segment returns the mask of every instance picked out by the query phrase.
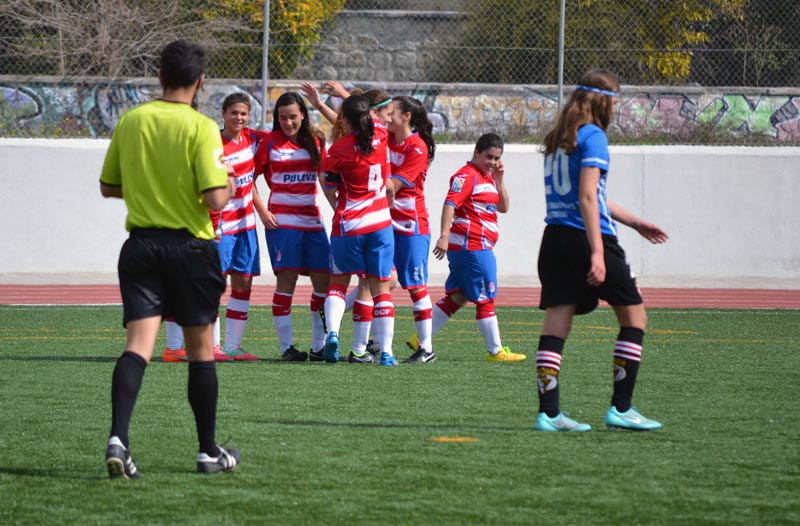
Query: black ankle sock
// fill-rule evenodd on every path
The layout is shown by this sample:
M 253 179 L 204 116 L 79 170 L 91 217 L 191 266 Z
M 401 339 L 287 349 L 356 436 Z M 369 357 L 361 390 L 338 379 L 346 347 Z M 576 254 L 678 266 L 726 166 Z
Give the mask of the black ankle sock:
M 147 363 L 141 356 L 126 350 L 118 359 L 112 377 L 112 423 L 110 436 L 117 436 L 127 449 L 129 440 L 128 432 L 131 417 L 138 396 Z
M 620 412 L 627 412 L 631 406 L 633 393 L 640 364 L 643 340 L 645 334 L 643 330 L 632 327 L 622 327 L 618 335 L 614 353 L 614 386 L 611 404 Z
M 214 457 L 219 456 L 219 449 L 215 440 L 215 434 L 216 412 L 218 396 L 218 383 L 215 362 L 189 362 L 188 367 L 189 371 L 188 380 L 188 398 L 195 416 L 199 447 L 199 451 Z
M 559 404 L 559 396 L 558 373 L 560 369 L 560 361 L 564 345 L 564 339 L 555 336 L 543 335 L 540 337 L 537 354 L 537 381 L 539 397 L 539 413 L 544 412 L 549 417 L 555 417 L 560 413 Z M 543 351 L 547 353 L 556 353 L 558 357 L 546 354 L 539 354 Z

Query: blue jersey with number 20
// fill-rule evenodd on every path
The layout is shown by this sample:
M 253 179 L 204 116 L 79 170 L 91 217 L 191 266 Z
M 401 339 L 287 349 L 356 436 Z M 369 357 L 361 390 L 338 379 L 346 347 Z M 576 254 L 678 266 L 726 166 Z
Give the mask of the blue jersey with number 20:
M 608 140 L 604 130 L 593 124 L 585 124 L 577 132 L 577 148 L 568 156 L 560 147 L 556 153 L 545 157 L 544 174 L 547 215 L 545 220 L 547 224 L 568 226 L 585 230 L 578 199 L 580 171 L 582 167 L 596 167 L 600 169 L 600 176 L 597 192 L 600 216 L 601 234 L 617 236 L 616 226 L 610 215 L 606 194 L 606 184 L 609 165 Z

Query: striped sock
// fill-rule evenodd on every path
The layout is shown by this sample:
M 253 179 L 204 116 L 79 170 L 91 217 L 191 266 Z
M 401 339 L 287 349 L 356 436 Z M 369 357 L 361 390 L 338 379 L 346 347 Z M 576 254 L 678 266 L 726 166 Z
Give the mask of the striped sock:
M 536 356 L 537 380 L 539 399 L 539 413 L 545 412 L 551 418 L 559 415 L 559 389 L 558 376 L 562 359 L 564 340 L 555 336 L 541 335 Z
M 432 303 L 426 285 L 412 289 L 408 289 L 413 303 L 413 311 L 417 335 L 420 342 L 419 346 L 428 351 L 432 351 Z
M 373 321 L 373 313 L 374 305 L 372 301 L 368 302 L 361 300 L 356 300 L 352 308 L 353 334 L 352 349 L 355 355 L 361 355 L 366 351 L 367 343 Z
M 282 353 L 293 344 L 293 331 L 291 314 L 293 295 L 291 294 L 275 292 L 273 295 L 272 306 L 272 310 L 273 320 L 279 342 L 280 352 Z
M 614 388 L 611 403 L 619 412 L 627 412 L 631 406 L 633 393 L 642 355 L 642 346 L 645 332 L 640 329 L 632 327 L 621 327 L 618 335 L 613 355 L 614 373 Z
M 233 351 L 239 348 L 247 324 L 251 292 L 250 290 L 232 290 L 227 304 L 226 313 L 225 342 L 225 350 Z
M 376 341 L 380 342 L 380 348 L 381 352 L 393 356 L 393 350 L 392 350 L 394 331 L 394 307 L 391 294 L 385 293 L 374 297 L 373 329 Z

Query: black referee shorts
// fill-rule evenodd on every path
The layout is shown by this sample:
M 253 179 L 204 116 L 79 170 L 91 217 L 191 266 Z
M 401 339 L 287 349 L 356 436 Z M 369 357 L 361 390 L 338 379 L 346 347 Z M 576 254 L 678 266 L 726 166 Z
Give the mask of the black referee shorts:
M 606 278 L 604 283 L 597 287 L 590 286 L 587 281 L 590 264 L 591 251 L 587 236 L 584 230 L 564 226 L 548 225 L 545 229 L 540 249 L 538 264 L 538 273 L 542 285 L 540 309 L 562 305 L 577 305 L 576 314 L 587 314 L 597 307 L 599 298 L 614 306 L 638 305 L 643 302 L 623 249 L 619 244 L 616 237 L 605 235 L 603 237 Z
M 124 312 L 123 325 L 126 326 L 128 322 L 153 316 L 173 316 L 180 326 L 195 326 L 213 323 L 218 315 L 220 300 L 226 284 L 221 268 L 216 244 L 212 241 L 200 240 L 184 230 L 154 229 L 134 229 L 122 247 L 118 264 L 118 272 Z

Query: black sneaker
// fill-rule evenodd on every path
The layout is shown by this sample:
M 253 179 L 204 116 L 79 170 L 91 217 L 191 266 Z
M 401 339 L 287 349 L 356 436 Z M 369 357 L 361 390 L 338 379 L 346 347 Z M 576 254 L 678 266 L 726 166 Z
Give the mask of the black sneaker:
M 409 358 L 404 361 L 404 363 L 411 364 L 419 364 L 430 363 L 436 360 L 436 356 L 433 350 L 428 351 L 420 346 Z
M 369 352 L 365 352 L 359 356 L 355 354 L 351 351 L 348 358 L 348 363 L 360 363 L 371 364 L 376 362 L 374 356 Z
M 286 349 L 282 355 L 282 361 L 287 362 L 301 362 L 306 361 L 308 357 L 308 352 L 300 351 L 292 345 Z
M 312 362 L 320 362 L 324 360 L 323 351 L 324 353 L 324 348 L 317 351 L 312 350 L 311 348 L 308 354 L 308 360 Z
M 141 477 L 140 473 L 137 469 L 130 453 L 128 449 L 124 447 L 117 437 L 112 437 L 106 451 L 106 465 L 110 478 L 123 478 L 128 479 Z
M 240 454 L 238 450 L 232 448 L 227 450 L 221 446 L 218 446 L 220 454 L 216 457 L 212 457 L 205 453 L 199 453 L 197 459 L 197 472 L 209 474 L 234 471 L 238 467 L 240 459 Z
M 380 347 L 379 345 L 375 343 L 373 339 L 369 339 L 366 347 L 366 351 L 374 357 L 374 358 L 379 359 L 381 354 Z

